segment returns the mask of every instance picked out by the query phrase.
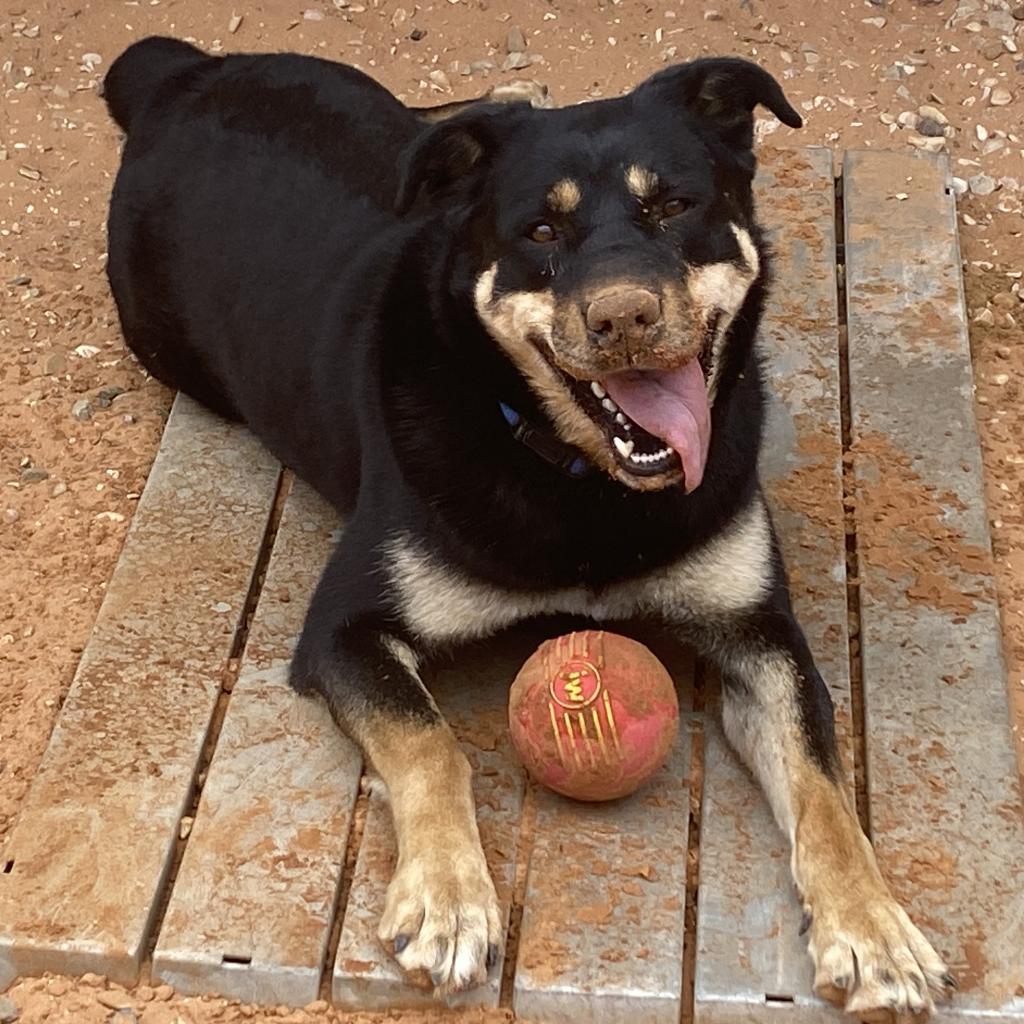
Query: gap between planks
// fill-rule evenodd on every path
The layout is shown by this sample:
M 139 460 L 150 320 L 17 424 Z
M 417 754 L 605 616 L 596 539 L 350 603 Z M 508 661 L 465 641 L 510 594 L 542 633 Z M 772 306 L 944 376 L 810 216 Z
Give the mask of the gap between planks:
M 266 572 L 287 498 L 291 488 L 292 476 L 290 471 L 282 469 L 279 473 L 266 526 L 227 661 L 222 673 L 221 685 L 205 740 L 197 762 L 187 809 L 179 829 L 166 879 L 158 896 L 154 918 L 140 967 L 140 980 L 151 976 L 153 953 L 159 936 L 196 816 L 207 775 L 221 732 L 234 686 L 239 674 L 241 661 L 256 609 L 266 578 Z M 190 822 L 187 830 L 182 827 L 186 819 Z

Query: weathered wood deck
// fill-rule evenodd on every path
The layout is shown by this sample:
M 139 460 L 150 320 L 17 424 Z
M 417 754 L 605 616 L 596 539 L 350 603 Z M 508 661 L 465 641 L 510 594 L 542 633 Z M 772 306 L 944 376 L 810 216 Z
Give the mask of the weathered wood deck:
M 430 996 L 408 985 L 374 938 L 394 851 L 387 808 L 360 790 L 361 759 L 316 703 L 296 699 L 284 684 L 289 654 L 337 522 L 307 487 L 291 484 L 252 439 L 179 398 L 91 639 L 0 869 L 0 989 L 17 973 L 94 971 L 129 984 L 143 967 L 184 992 L 218 992 L 256 1002 L 305 1004 L 325 992 L 342 1007 L 380 1007 L 428 1001 Z M 774 157 L 759 175 L 760 207 L 778 252 L 777 282 L 763 334 L 775 401 L 762 469 L 790 564 L 796 607 L 837 703 L 844 758 L 889 880 L 959 976 L 962 990 L 941 1021 L 1024 1022 L 1024 817 L 1011 740 L 976 429 L 954 207 L 945 159 L 869 152 L 847 154 L 836 180 L 830 151 L 808 149 Z M 437 675 L 434 685 L 476 768 L 482 835 L 513 937 L 489 984 L 462 1000 L 513 1006 L 534 1022 L 816 1022 L 842 1019 L 815 999 L 783 842 L 757 789 L 726 747 L 713 717 L 714 693 L 688 665 L 675 665 L 685 725 L 671 761 L 648 788 L 614 806 L 581 806 L 525 786 L 504 728 L 504 692 L 536 632 L 476 649 Z M 472 700 L 457 684 L 469 672 L 475 681 Z

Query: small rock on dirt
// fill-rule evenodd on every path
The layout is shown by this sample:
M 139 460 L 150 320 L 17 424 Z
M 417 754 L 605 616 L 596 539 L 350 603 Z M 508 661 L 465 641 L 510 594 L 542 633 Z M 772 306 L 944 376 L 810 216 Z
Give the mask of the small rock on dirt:
M 96 404 L 99 408 L 109 408 L 115 398 L 125 393 L 125 389 L 117 386 L 109 386 L 100 389 L 97 393 L 95 400 Z
M 113 991 L 101 991 L 96 996 L 96 1001 L 106 1008 L 116 1011 L 130 1010 L 134 1011 L 134 1003 L 126 994 Z
M 4 996 L 0 996 L 0 1024 L 12 1024 L 19 1019 L 19 1011 L 11 999 Z
M 174 994 L 174 988 L 166 984 L 157 986 L 154 990 L 154 999 L 161 1002 L 166 1001 L 172 998 Z
M 997 182 L 990 176 L 982 173 L 973 176 L 968 179 L 968 185 L 971 192 L 976 195 L 984 196 L 989 195 L 995 191 L 997 187 Z
M 1005 106 L 1010 104 L 1013 99 L 1012 93 L 1007 89 L 1003 87 L 997 87 L 992 90 L 990 97 L 990 104 L 993 106 Z
M 427 30 L 415 26 L 410 32 L 409 37 L 412 41 L 417 42 L 423 39 L 427 34 Z
M 942 123 L 935 119 L 930 117 L 921 117 L 917 125 L 917 131 L 922 135 L 928 137 L 945 137 L 945 127 Z
M 909 135 L 908 141 L 912 147 L 931 153 L 937 153 L 943 151 L 945 144 L 945 137 L 932 138 L 919 135 Z
M 525 53 L 527 46 L 525 36 L 522 29 L 518 26 L 513 26 L 508 32 L 506 48 L 506 52 L 510 54 L 517 53 Z
M 47 480 L 50 476 L 49 471 L 40 467 L 29 467 L 21 471 L 20 476 L 21 483 L 37 483 Z
M 509 53 L 509 55 L 502 64 L 502 71 L 520 70 L 530 66 L 532 62 L 532 57 L 526 53 L 520 52 Z
M 91 420 L 93 412 L 91 402 L 87 399 L 80 399 L 73 404 L 71 408 L 71 414 L 73 418 L 81 422 L 85 422 Z
M 945 114 L 936 106 L 926 104 L 919 106 L 918 113 L 921 118 L 926 118 L 934 120 L 938 122 L 942 125 L 947 125 L 949 122 Z

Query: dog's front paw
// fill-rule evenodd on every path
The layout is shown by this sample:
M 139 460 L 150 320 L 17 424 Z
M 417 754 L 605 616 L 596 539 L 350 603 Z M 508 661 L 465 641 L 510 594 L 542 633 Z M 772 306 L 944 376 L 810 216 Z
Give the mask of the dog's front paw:
M 502 939 L 502 923 L 496 892 L 480 847 L 461 850 L 441 847 L 436 848 L 405 859 L 399 865 L 388 889 L 385 911 L 380 923 L 379 936 L 383 942 L 391 944 L 398 963 L 409 973 L 427 972 L 438 995 L 442 996 L 481 984 L 486 980 L 488 969 L 497 961 Z
M 955 981 L 946 966 L 905 912 L 890 896 L 880 897 L 861 903 L 845 902 L 843 906 L 816 907 L 811 924 L 809 948 L 815 967 L 814 988 L 819 995 L 840 1006 L 856 1019 L 871 1024 L 899 1024 L 925 1021 L 934 1010 L 934 998 L 947 999 L 955 987 Z

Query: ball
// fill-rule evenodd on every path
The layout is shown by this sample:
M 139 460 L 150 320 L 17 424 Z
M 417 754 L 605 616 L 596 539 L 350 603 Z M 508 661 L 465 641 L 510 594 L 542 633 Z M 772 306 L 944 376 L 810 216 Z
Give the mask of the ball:
M 512 741 L 525 767 L 537 781 L 563 795 L 585 801 L 611 800 L 633 793 L 664 764 L 678 732 L 678 703 L 672 679 L 666 669 L 646 646 L 621 635 L 589 629 L 545 641 L 525 663 L 514 680 L 509 695 L 509 723 Z

